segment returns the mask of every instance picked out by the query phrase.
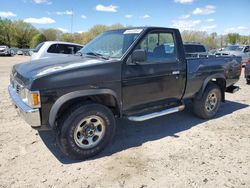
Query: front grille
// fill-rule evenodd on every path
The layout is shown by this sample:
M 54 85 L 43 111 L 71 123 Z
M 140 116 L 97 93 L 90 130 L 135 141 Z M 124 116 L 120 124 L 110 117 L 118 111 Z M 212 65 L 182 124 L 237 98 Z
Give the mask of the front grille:
M 11 81 L 10 81 L 12 86 L 18 95 L 20 96 L 21 92 L 21 91 L 23 88 L 24 87 L 15 80 L 11 79 Z
M 18 95 L 20 94 L 21 90 L 21 89 L 20 85 L 17 84 L 15 89 Z
M 0 52 L 4 52 L 6 50 L 0 50 Z

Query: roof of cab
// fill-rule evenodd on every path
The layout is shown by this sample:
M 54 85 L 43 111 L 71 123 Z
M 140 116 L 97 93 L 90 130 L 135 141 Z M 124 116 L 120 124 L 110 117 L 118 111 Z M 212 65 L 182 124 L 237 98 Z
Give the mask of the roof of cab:
M 75 45 L 84 46 L 81 44 L 68 42 L 58 41 L 46 41 L 43 43 L 48 44 L 64 44 Z
M 108 30 L 105 32 L 111 31 L 122 30 L 126 30 L 139 29 L 148 30 L 157 29 L 162 30 L 160 29 L 164 29 L 179 30 L 175 28 L 164 27 L 152 26 L 140 26 L 138 27 L 127 27 L 115 29 Z

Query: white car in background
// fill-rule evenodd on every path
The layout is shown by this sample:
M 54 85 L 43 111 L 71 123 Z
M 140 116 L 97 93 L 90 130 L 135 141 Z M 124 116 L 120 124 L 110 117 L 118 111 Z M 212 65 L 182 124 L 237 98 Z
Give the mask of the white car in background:
M 83 46 L 84 45 L 79 44 L 66 42 L 54 41 L 48 41 L 38 44 L 37 46 L 33 51 L 32 55 L 31 56 L 31 60 L 44 59 L 44 58 L 59 57 L 65 57 L 69 55 L 73 55 L 77 53 Z
M 13 56 L 14 54 L 14 53 L 9 47 L 4 45 L 0 45 L 0 55 L 9 56 Z

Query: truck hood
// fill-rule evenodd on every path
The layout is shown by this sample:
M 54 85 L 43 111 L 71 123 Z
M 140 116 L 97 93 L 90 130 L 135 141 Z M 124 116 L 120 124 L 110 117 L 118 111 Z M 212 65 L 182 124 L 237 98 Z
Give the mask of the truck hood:
M 12 70 L 12 74 L 24 84 L 26 85 L 28 81 L 29 82 L 38 78 L 52 74 L 57 72 L 68 71 L 66 70 L 76 69 L 89 66 L 95 66 L 95 65 L 104 63 L 109 61 L 98 58 L 95 58 L 83 56 L 67 56 L 69 57 L 59 58 L 51 58 L 36 60 L 31 61 L 15 65 Z

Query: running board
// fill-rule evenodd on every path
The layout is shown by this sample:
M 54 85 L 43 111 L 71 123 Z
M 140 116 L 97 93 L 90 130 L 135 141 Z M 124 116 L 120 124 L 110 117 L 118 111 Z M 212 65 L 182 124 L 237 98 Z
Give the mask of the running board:
M 151 119 L 162 116 L 173 113 L 178 112 L 184 110 L 185 106 L 186 105 L 181 105 L 179 106 L 167 109 L 157 112 L 153 112 L 153 113 L 140 116 L 128 116 L 128 119 L 131 121 L 143 121 Z

